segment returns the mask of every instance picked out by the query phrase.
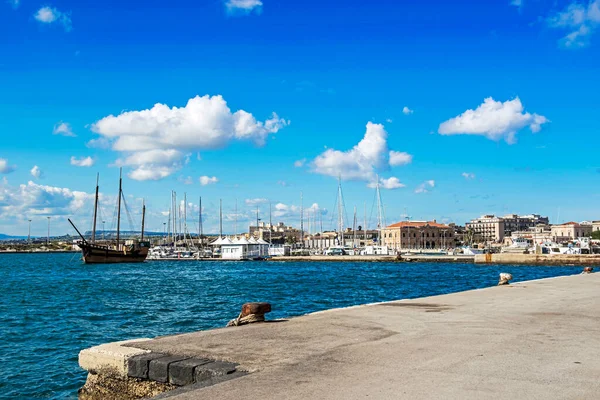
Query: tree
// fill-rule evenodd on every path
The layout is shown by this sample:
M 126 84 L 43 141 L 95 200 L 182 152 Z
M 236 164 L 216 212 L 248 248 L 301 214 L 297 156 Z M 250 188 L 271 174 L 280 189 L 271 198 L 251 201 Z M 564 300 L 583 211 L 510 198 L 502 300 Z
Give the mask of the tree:
M 600 240 L 600 231 L 596 230 L 598 231 L 593 231 L 591 235 L 591 238 L 596 240 Z

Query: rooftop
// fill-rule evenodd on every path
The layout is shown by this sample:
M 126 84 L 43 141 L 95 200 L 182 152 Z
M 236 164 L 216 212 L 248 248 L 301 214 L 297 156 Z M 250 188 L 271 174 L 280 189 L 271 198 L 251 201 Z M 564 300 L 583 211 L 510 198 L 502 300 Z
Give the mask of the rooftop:
M 388 226 L 387 228 L 394 228 L 415 227 L 415 228 L 427 226 L 441 228 L 451 228 L 447 225 L 437 223 L 434 219 L 434 221 L 409 221 L 399 222 Z

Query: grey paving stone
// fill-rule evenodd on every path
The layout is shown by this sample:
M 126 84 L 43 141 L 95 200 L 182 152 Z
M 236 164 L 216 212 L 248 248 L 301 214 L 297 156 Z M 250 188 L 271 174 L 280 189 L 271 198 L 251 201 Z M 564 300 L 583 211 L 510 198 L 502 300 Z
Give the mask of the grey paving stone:
M 165 357 L 165 355 L 160 353 L 149 353 L 131 357 L 128 361 L 128 376 L 133 378 L 148 379 L 149 363 L 152 360 L 160 358 Z
M 219 361 L 215 361 L 210 363 L 198 366 L 195 369 L 195 381 L 198 382 L 209 380 L 216 377 L 223 376 L 234 373 L 236 369 L 237 364 L 226 362 Z
M 163 383 L 168 383 L 168 371 L 169 365 L 175 362 L 181 361 L 190 357 L 178 356 L 166 356 L 161 358 L 155 359 L 150 361 L 149 366 L 148 379 Z
M 212 363 L 212 360 L 206 359 L 201 359 L 191 358 L 188 359 L 171 363 L 168 368 L 169 383 L 180 386 L 188 385 L 194 383 L 195 375 L 195 368 L 199 366 L 207 364 Z

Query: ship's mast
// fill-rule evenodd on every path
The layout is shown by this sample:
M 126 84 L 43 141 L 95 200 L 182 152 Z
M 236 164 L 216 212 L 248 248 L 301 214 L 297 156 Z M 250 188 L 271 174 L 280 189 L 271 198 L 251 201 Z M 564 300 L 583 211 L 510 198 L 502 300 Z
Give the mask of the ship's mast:
M 364 233 L 365 247 L 367 244 L 367 211 L 366 200 L 364 203 L 364 222 L 363 229 Z
M 96 232 L 97 218 L 98 201 L 99 191 L 99 174 L 97 174 L 97 183 L 95 192 L 95 196 L 94 213 L 93 218 L 92 239 L 92 243 L 95 243 Z
M 202 238 L 203 234 L 202 215 L 202 200 L 200 196 L 199 201 L 199 244 L 203 249 L 203 245 Z
M 143 200 L 142 217 L 141 235 L 141 241 L 145 240 L 144 239 L 144 234 L 145 216 L 146 209 L 145 204 L 145 200 Z
M 356 244 L 356 231 L 357 225 L 357 214 L 356 205 L 354 208 L 353 227 L 353 247 L 357 247 Z
M 272 206 L 270 201 L 269 203 L 269 244 L 272 245 L 272 229 L 273 231 L 272 222 Z
M 259 223 L 259 208 L 257 205 L 256 214 L 256 234 L 258 240 L 260 238 Z
M 220 199 L 219 217 L 220 225 L 219 238 L 223 237 L 222 236 L 222 199 Z
M 303 194 L 301 191 L 301 219 L 300 223 L 301 223 L 300 227 L 301 233 L 300 231 L 301 243 L 301 248 L 305 247 L 304 246 L 304 227 L 303 220 L 304 216 L 303 201 Z
M 117 235 L 116 239 L 117 245 L 117 250 L 119 249 L 120 235 L 120 223 L 121 207 L 122 187 L 122 168 L 120 168 L 119 190 L 118 197 L 118 205 L 117 226 Z
M 380 246 L 382 243 L 382 238 L 381 233 L 383 228 L 385 224 L 385 216 L 382 203 L 380 188 L 379 182 L 379 178 L 377 175 L 376 192 L 377 202 L 378 224 L 379 236 L 379 240 Z
M 340 236 L 340 245 L 344 247 L 344 234 L 343 229 L 344 231 L 343 209 L 343 202 L 342 193 L 341 180 L 341 176 L 339 176 L 338 181 L 338 229 Z

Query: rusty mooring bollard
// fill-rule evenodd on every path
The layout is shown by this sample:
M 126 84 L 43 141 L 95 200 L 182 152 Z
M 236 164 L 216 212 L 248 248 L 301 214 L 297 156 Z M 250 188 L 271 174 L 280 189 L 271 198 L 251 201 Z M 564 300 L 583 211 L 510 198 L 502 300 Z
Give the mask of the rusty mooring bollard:
M 508 285 L 510 280 L 514 279 L 510 273 L 500 273 L 500 275 L 498 285 Z
M 586 266 L 586 268 L 585 266 L 582 272 L 582 274 L 589 274 L 593 272 L 593 267 Z
M 262 302 L 252 302 L 243 304 L 241 312 L 237 318 L 230 321 L 227 325 L 227 327 L 236 326 L 265 321 L 264 314 L 271 312 L 271 307 L 270 303 Z

